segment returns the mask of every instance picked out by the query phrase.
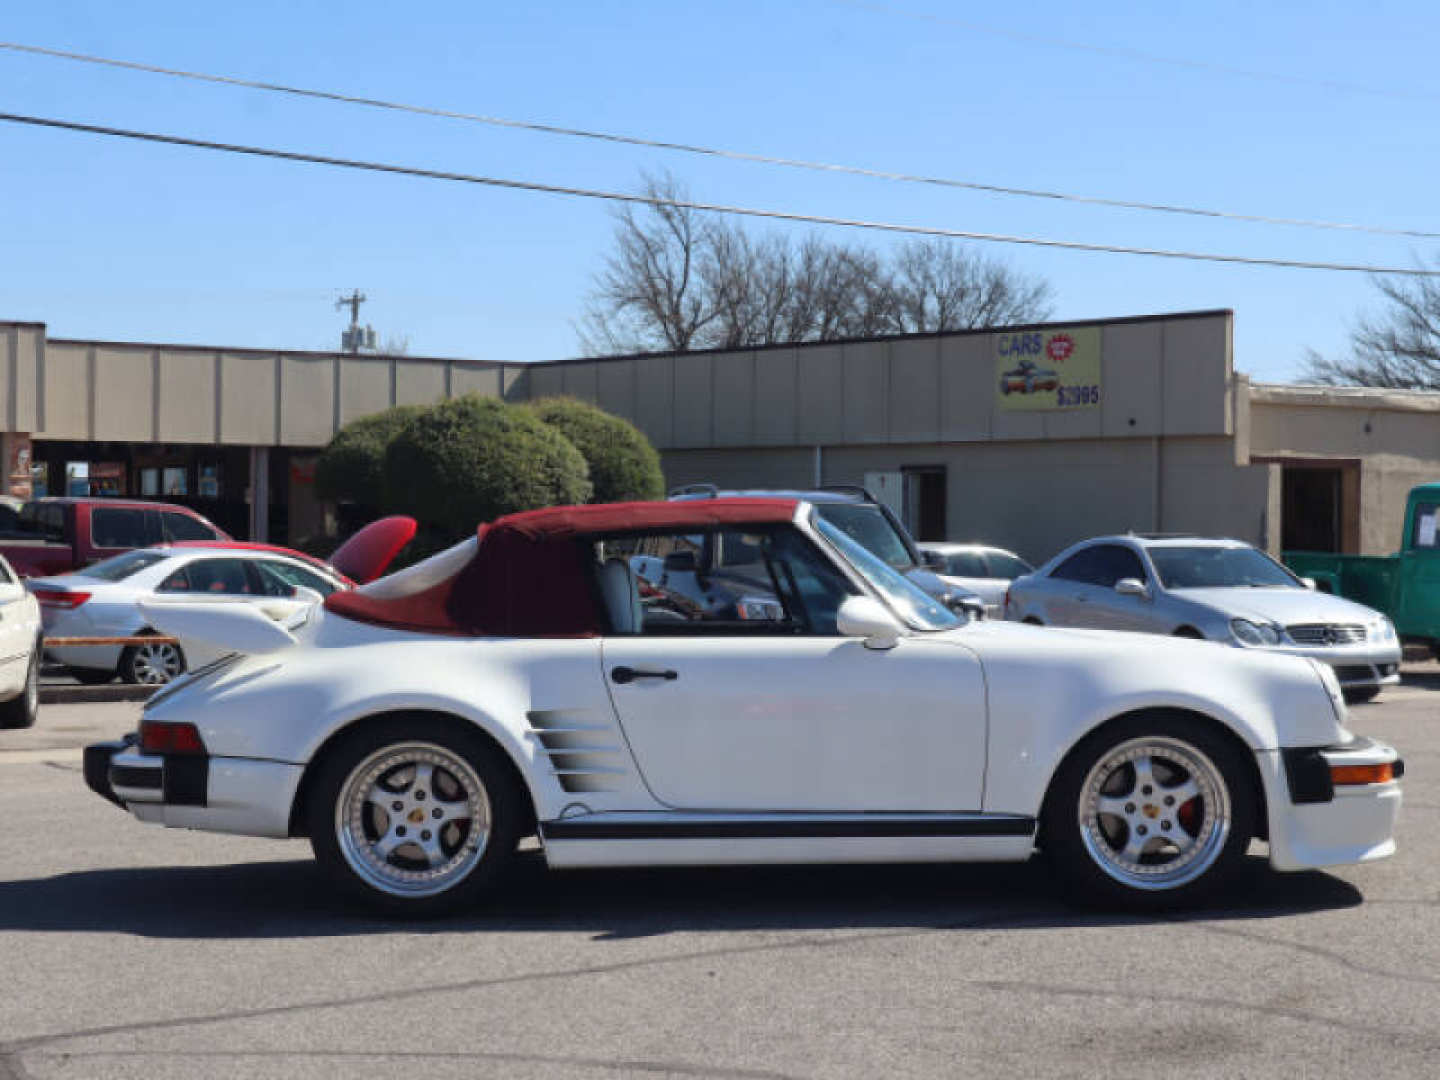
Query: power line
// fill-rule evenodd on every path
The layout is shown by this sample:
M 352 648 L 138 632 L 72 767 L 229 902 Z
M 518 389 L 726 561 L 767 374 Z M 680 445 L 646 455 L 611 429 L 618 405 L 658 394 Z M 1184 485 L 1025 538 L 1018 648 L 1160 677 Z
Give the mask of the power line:
M 1324 262 L 1111 245 L 920 226 L 673 199 L 447 171 L 199 139 L 20 114 L 0 113 L 0 122 L 4 122 L 298 162 L 633 204 L 662 205 L 702 212 L 882 231 L 893 233 L 1056 248 L 1068 250 L 1157 257 L 1269 267 L 1440 278 L 1440 270 Z
M 1104 45 L 1047 35 L 1018 31 L 946 16 L 863 0 L 827 0 L 832 5 L 943 25 L 949 25 L 979 33 L 1017 41 L 1149 64 L 1169 66 L 1300 86 L 1311 86 L 1337 91 L 1416 101 L 1433 101 L 1440 98 L 1436 93 L 1401 89 L 1250 68 L 1210 61 L 1152 53 L 1125 47 Z
M 1311 219 L 1281 217 L 1143 201 L 1125 200 L 996 184 L 732 150 L 480 114 L 174 68 L 0 40 L 0 49 L 178 78 L 485 125 L 760 164 L 975 191 L 991 194 L 1263 224 L 1347 231 L 1420 239 L 1440 239 L 1440 232 Z M 876 10 L 872 5 L 852 4 Z

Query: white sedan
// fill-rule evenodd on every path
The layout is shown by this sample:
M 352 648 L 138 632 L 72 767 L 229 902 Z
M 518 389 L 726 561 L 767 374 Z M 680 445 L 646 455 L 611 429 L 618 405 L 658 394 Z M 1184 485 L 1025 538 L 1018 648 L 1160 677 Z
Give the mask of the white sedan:
M 235 546 L 187 546 L 137 549 L 94 564 L 79 572 L 28 581 L 29 592 L 39 601 L 47 638 L 76 638 L 152 636 L 154 629 L 139 608 L 142 601 L 159 597 L 177 603 L 224 599 L 257 604 L 273 618 L 285 618 L 309 602 L 296 596 L 298 586 L 326 595 L 349 586 L 348 580 L 324 564 L 265 550 L 249 550 Z M 106 682 L 117 676 L 130 683 L 161 684 L 170 681 L 190 666 L 206 662 L 216 655 L 202 647 L 190 649 L 163 641 L 155 644 L 48 647 L 47 653 L 55 662 L 66 665 L 82 682 Z
M 1033 567 L 1013 552 L 984 544 L 942 542 L 920 542 L 917 546 L 943 564 L 934 566 L 934 572 L 946 583 L 980 596 L 988 618 L 1003 618 L 1006 592 L 1013 579 L 1033 572 Z
M 537 834 L 550 867 L 836 862 L 1025 860 L 1041 847 L 1080 901 L 1154 909 L 1192 901 L 1229 883 L 1255 837 L 1267 838 L 1270 866 L 1285 872 L 1391 855 L 1403 765 L 1393 748 L 1346 731 L 1346 708 L 1332 670 L 1311 660 L 1154 637 L 963 621 L 797 499 L 725 498 L 690 502 L 554 508 L 502 518 L 435 558 L 275 623 L 242 604 L 143 605 L 153 626 L 236 653 L 181 678 L 150 698 L 135 736 L 86 748 L 86 782 L 144 822 L 270 837 L 306 836 L 332 882 L 395 913 L 429 914 L 468 902 L 496 886 L 523 836 Z M 751 544 L 764 560 L 778 603 L 766 618 L 732 619 L 695 604 L 657 611 L 641 604 L 629 558 L 639 551 L 693 545 L 697 536 Z

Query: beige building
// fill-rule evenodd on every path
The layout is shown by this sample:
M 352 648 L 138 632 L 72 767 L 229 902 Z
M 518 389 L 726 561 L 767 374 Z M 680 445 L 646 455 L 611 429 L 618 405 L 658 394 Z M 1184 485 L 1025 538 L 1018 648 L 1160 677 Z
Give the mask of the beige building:
M 1231 311 L 1210 311 L 824 344 L 522 364 L 431 358 L 272 351 L 54 339 L 42 324 L 0 323 L 0 412 L 12 492 L 22 494 L 30 482 L 52 494 L 88 490 L 174 499 L 195 505 L 236 533 L 299 541 L 320 530 L 321 515 L 309 487 L 315 453 L 345 421 L 395 404 L 432 401 L 472 391 L 516 401 L 561 393 L 583 398 L 636 423 L 661 450 L 668 482 L 741 487 L 809 487 L 821 483 L 865 484 L 894 506 L 921 538 L 986 539 L 1041 560 L 1073 540 L 1108 531 L 1185 531 L 1235 536 L 1264 546 L 1382 553 L 1397 546 L 1405 493 L 1413 482 L 1440 479 L 1440 394 L 1259 385 L 1234 372 Z

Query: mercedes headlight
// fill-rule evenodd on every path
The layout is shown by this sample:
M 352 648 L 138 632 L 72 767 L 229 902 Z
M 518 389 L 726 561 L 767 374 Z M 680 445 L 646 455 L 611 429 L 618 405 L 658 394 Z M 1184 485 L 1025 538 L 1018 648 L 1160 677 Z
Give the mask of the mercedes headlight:
M 747 597 L 739 599 L 736 603 L 737 614 L 740 620 L 768 621 L 782 621 L 784 617 L 783 606 L 775 600 L 757 597 Z
M 1240 644 L 1248 646 L 1273 646 L 1280 642 L 1280 628 L 1270 624 L 1253 622 L 1242 618 L 1234 618 L 1230 623 L 1232 634 Z
M 1385 642 L 1392 642 L 1396 640 L 1396 632 L 1392 621 L 1388 618 L 1384 617 L 1372 622 L 1368 628 L 1370 639 Z

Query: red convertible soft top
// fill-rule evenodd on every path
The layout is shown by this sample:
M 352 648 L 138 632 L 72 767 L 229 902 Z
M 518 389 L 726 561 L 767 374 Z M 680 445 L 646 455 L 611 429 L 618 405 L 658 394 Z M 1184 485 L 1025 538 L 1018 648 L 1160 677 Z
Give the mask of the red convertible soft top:
M 737 497 L 671 502 L 636 502 L 548 508 L 510 515 L 480 527 L 473 556 L 445 579 L 407 592 L 364 588 L 333 593 L 325 602 L 326 610 L 350 619 L 412 631 L 454 635 L 531 637 L 586 636 L 601 633 L 603 622 L 592 583 L 589 547 L 580 541 L 607 534 L 789 522 L 798 504 L 792 499 Z

